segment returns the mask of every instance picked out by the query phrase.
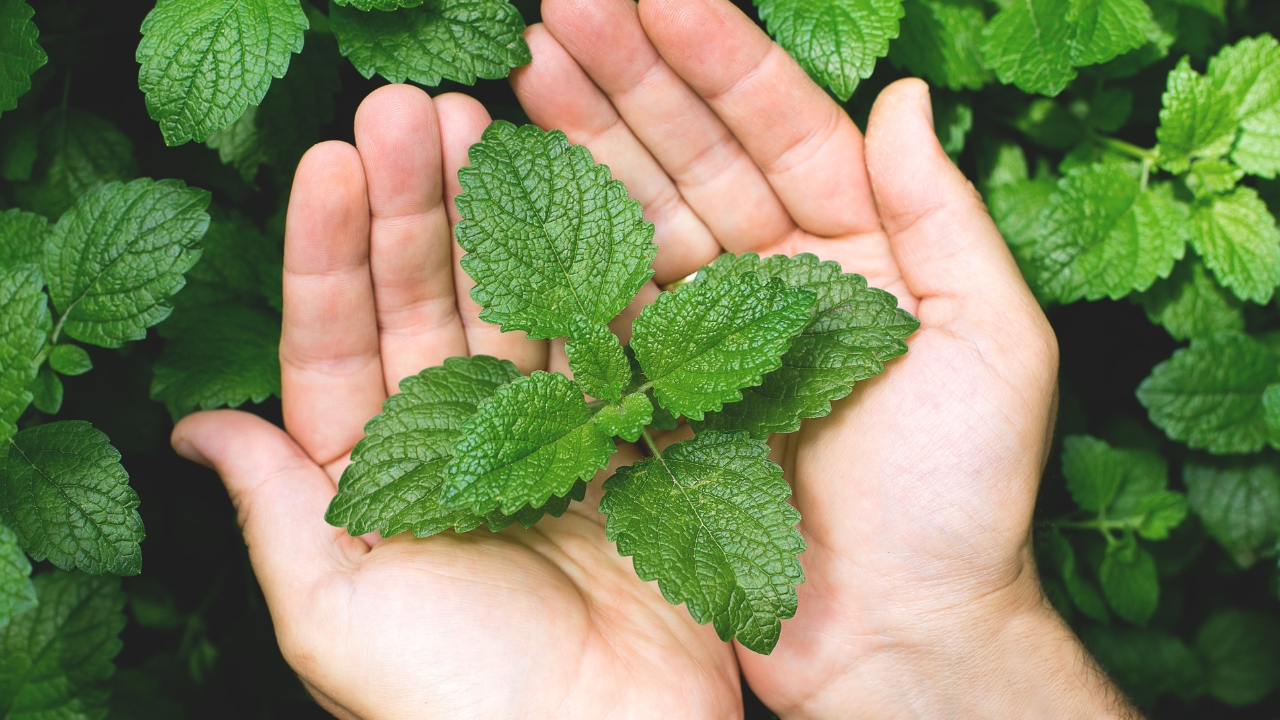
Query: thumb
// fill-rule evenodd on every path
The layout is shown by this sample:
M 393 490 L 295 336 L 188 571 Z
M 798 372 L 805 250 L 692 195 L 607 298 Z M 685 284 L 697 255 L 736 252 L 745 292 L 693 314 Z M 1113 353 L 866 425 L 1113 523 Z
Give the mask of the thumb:
M 215 469 L 221 478 L 236 509 L 256 575 L 273 610 L 305 597 L 320 577 L 349 563 L 368 548 L 363 542 L 324 522 L 325 510 L 335 491 L 332 480 L 284 431 L 260 417 L 230 409 L 194 413 L 177 424 L 171 436 L 172 447 L 182 456 Z
M 978 194 L 941 147 L 935 135 L 928 86 L 918 79 L 896 81 L 881 93 L 874 105 L 867 128 L 866 154 L 874 197 L 895 258 L 911 293 L 925 301 L 932 297 L 947 297 L 973 309 L 972 305 L 1032 308 L 1036 305 L 1007 247 Z

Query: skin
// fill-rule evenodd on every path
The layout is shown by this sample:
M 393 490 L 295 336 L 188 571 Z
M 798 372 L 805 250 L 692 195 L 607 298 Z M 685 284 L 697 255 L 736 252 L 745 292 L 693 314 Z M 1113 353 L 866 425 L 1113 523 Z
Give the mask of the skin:
M 403 378 L 455 355 L 488 354 L 513 360 L 523 370 L 567 370 L 561 343 L 536 342 L 480 322 L 450 229 L 456 221 L 457 171 L 490 119 L 477 101 L 455 93 L 434 98 L 405 85 L 372 92 L 356 114 L 356 146 L 331 141 L 312 148 L 297 169 L 287 222 L 281 362 L 285 431 L 249 414 L 228 410 L 191 414 L 172 433 L 177 452 L 217 469 L 233 501 L 286 658 L 325 708 L 342 718 L 494 717 L 740 718 L 739 672 L 782 718 L 995 716 L 1124 717 L 1133 714 L 1042 597 L 1030 550 L 1031 518 L 1055 413 L 1056 340 L 975 190 L 951 163 L 934 136 L 927 87 L 915 79 L 892 84 L 877 100 L 865 136 L 775 43 L 724 0 L 544 0 L 544 23 L 526 31 L 534 63 L 513 73 L 512 84 L 534 123 L 563 130 L 623 180 L 656 227 L 658 284 L 684 277 L 722 252 L 815 253 L 891 292 L 922 321 L 906 355 L 795 435 L 774 439 L 774 455 L 792 486 L 807 545 L 798 611 L 768 657 L 723 642 L 637 576 L 604 535 L 598 481 L 638 455 L 627 447 L 564 517 L 498 533 L 353 538 L 323 522 L 324 511 L 364 425 Z M 652 283 L 615 325 L 619 333 L 658 290 Z

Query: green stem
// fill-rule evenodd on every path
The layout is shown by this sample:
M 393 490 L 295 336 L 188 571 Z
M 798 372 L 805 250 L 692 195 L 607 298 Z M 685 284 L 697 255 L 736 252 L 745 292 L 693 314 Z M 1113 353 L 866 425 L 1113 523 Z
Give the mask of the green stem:
M 1148 163 L 1154 163 L 1157 157 L 1157 150 L 1144 148 L 1118 139 L 1092 134 L 1090 140 L 1104 147 L 1114 151 Z
M 51 334 L 48 345 L 56 344 L 70 310 L 68 308 L 68 312 L 63 314 L 58 320 Z
M 654 457 L 661 458 L 662 454 L 658 448 L 655 441 L 646 428 L 642 428 L 641 433 L 646 445 L 648 446 Z
M 1126 529 L 1132 525 L 1131 520 L 1108 520 L 1099 518 L 1099 519 L 1080 521 L 1055 521 L 1054 525 L 1061 528 L 1076 529 L 1119 530 Z

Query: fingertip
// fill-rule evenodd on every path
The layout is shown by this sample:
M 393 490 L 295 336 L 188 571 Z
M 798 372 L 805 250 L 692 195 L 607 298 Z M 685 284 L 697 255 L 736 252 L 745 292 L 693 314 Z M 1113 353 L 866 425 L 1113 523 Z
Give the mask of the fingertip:
M 378 88 L 368 94 L 358 107 L 355 116 L 355 127 L 357 139 L 361 136 L 361 130 L 371 122 L 377 122 L 384 118 L 397 119 L 407 117 L 418 117 L 427 116 L 434 120 L 434 109 L 430 96 L 420 88 L 406 84 L 390 84 Z
M 346 198 L 354 197 L 357 189 L 361 195 L 364 189 L 364 176 L 359 154 L 355 147 L 345 142 L 333 140 L 319 143 L 311 147 L 300 160 L 294 181 L 294 196 L 301 189 L 316 191 L 330 191 L 340 193 Z
M 457 177 L 458 169 L 469 164 L 469 148 L 480 141 L 482 134 L 492 121 L 488 112 L 480 102 L 469 96 L 459 93 L 446 93 L 435 98 L 436 110 L 439 118 L 441 142 L 444 164 L 444 173 L 449 198 L 455 197 L 461 190 Z M 452 224 L 458 220 L 451 200 L 447 204 Z

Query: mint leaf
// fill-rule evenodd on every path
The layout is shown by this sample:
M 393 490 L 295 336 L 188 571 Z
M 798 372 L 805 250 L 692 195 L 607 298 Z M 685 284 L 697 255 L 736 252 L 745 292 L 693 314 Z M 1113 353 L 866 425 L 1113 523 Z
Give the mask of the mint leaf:
M 301 52 L 308 21 L 297 0 L 160 0 L 141 25 L 142 38 L 135 57 L 140 64 L 139 87 L 145 93 L 148 112 L 160 125 L 166 144 L 176 146 L 193 139 L 202 143 L 216 131 L 234 123 L 250 105 L 260 104 L 274 78 L 284 77 L 292 53 Z
M 978 90 L 987 82 L 991 75 L 983 63 L 980 48 L 982 30 L 987 22 L 982 0 L 906 0 L 903 4 L 905 14 L 902 19 L 900 36 L 889 48 L 889 58 L 895 66 L 907 68 L 911 73 L 926 79 L 932 84 L 958 91 L 965 89 Z
M 467 251 L 460 264 L 476 283 L 471 296 L 484 307 L 480 318 L 509 330 L 524 330 L 533 338 L 568 337 L 575 317 L 603 326 L 619 314 L 652 275 L 650 265 L 656 255 L 652 224 L 642 221 L 640 204 L 628 197 L 624 184 L 611 178 L 607 167 L 595 164 L 587 148 L 570 144 L 561 131 L 544 132 L 531 124 L 518 128 L 504 121 L 496 121 L 484 133 L 481 141 L 470 149 L 471 165 L 458 171 L 463 192 L 455 201 L 462 219 L 454 229 L 459 245 Z
M 1072 4 L 1075 17 L 1076 33 L 1072 41 L 1072 63 L 1077 66 L 1086 66 L 1104 63 L 1124 53 L 1140 47 L 1147 42 L 1149 32 L 1155 23 L 1149 7 L 1143 0 L 1074 0 Z
M 1193 245 L 1220 282 L 1233 290 L 1239 298 L 1263 304 L 1269 301 L 1280 282 L 1280 231 L 1273 216 L 1253 188 L 1241 187 L 1228 194 L 1216 196 L 1205 202 L 1197 205 L 1193 215 L 1192 232 Z
M 439 85 L 445 78 L 472 86 L 478 78 L 499 79 L 506 77 L 511 69 L 530 63 L 532 59 L 522 34 L 526 26 L 519 12 L 505 0 L 429 0 L 417 6 L 389 12 L 363 12 L 353 8 L 330 4 L 329 18 L 342 55 L 348 58 L 366 79 L 377 73 L 395 84 L 407 80 L 427 85 Z
M 16 423 L 33 399 L 29 388 L 38 371 L 34 361 L 45 344 L 51 324 L 46 295 L 42 292 L 43 278 L 35 265 L 20 265 L 13 269 L 0 273 L 0 440 L 7 439 L 17 432 Z
M 982 53 L 988 66 L 1003 84 L 1015 84 L 1024 91 L 1052 96 L 1061 92 L 1077 74 L 1073 66 L 1071 47 L 1076 28 L 1071 19 L 1071 0 L 1025 0 L 1011 3 L 990 20 L 983 32 Z
M 1207 338 L 1193 339 L 1189 348 L 1179 350 L 1168 360 L 1158 365 L 1138 388 L 1137 397 L 1148 410 L 1151 421 L 1173 439 L 1185 442 L 1193 449 L 1205 449 L 1214 454 L 1257 452 L 1267 442 L 1268 434 L 1262 403 L 1262 395 L 1267 386 L 1280 380 L 1280 370 L 1277 359 L 1263 343 L 1244 335 L 1225 334 Z
M 1234 104 L 1241 131 L 1231 155 L 1233 161 L 1249 173 L 1273 178 L 1280 167 L 1280 144 L 1276 141 L 1280 130 L 1276 123 L 1280 118 L 1280 44 L 1272 36 L 1265 34 L 1257 37 L 1243 39 L 1234 45 L 1226 47 L 1210 60 L 1208 74 L 1220 91 Z
M 178 418 L 198 409 L 206 410 L 224 406 L 236 408 L 248 400 L 258 404 L 271 396 L 280 394 L 279 348 L 281 328 L 281 317 L 271 312 L 233 304 L 184 310 L 160 326 L 159 333 L 169 341 L 155 364 L 150 394 L 153 399 L 164 403 L 173 417 Z
M 1055 96 L 1076 76 L 1076 67 L 1103 63 L 1144 44 L 1154 23 L 1149 8 L 1140 0 L 1020 0 L 1009 4 L 989 22 L 983 33 L 982 55 L 1003 84 L 1015 84 L 1026 92 Z
M 49 363 L 51 368 L 61 374 L 69 376 L 78 376 L 92 369 L 92 361 L 87 351 L 76 345 L 68 344 L 54 346 L 49 355 Z
M 20 264 L 39 264 L 43 253 L 43 247 L 51 229 L 49 222 L 42 216 L 22 211 L 16 208 L 0 213 L 0 271 L 10 270 Z
M 1024 179 L 989 186 L 986 195 L 987 205 L 1002 235 L 1005 239 L 1024 277 L 1038 298 L 1044 294 L 1037 282 L 1037 271 L 1034 261 L 1035 250 L 1040 234 L 1040 221 L 1057 189 L 1057 182 L 1047 174 L 1041 174 L 1032 180 Z
M 1142 488 L 1161 489 L 1167 485 L 1167 468 L 1162 459 L 1145 451 L 1119 448 L 1112 448 L 1107 442 L 1088 436 L 1069 436 L 1063 440 L 1062 466 L 1067 488 L 1076 504 L 1083 510 L 1096 513 L 1106 510 L 1116 499 L 1122 486 L 1132 484 Z
M 671 446 L 660 455 L 622 469 L 606 481 L 599 511 L 608 516 L 606 534 L 621 555 L 632 557 L 637 574 L 643 581 L 657 580 L 664 597 L 673 604 L 685 603 L 695 622 L 712 622 L 721 640 L 735 639 L 756 653 L 769 653 L 777 643 L 782 620 L 794 616 L 797 602 L 795 587 L 805 576 L 796 556 L 805 550 L 805 542 L 795 527 L 800 514 L 786 502 L 791 493 L 780 468 L 768 460 L 769 447 L 744 435 L 709 431 Z
M 43 413 L 50 415 L 55 415 L 60 411 L 64 396 L 64 390 L 60 380 L 54 371 L 47 365 L 43 365 L 39 370 L 36 378 L 30 388 L 33 397 L 32 404 Z
M 753 0 L 769 32 L 817 83 L 828 88 L 842 101 L 847 101 L 861 79 L 871 76 L 877 58 L 882 57 L 888 52 L 890 40 L 898 36 L 898 24 L 904 13 L 902 0 Z
M 1218 285 L 1202 262 L 1194 257 L 1179 263 L 1167 279 L 1159 280 L 1147 291 L 1135 297 L 1145 310 L 1151 322 L 1162 325 L 1176 340 L 1185 340 L 1195 337 L 1207 337 L 1223 332 L 1242 332 L 1245 326 L 1241 303 L 1232 293 Z
M 378 10 L 383 11 L 392 11 L 401 8 L 416 7 L 423 4 L 424 0 L 333 0 L 339 6 L 349 6 L 362 11 Z
M 1168 491 L 1168 467 L 1162 458 L 1144 450 L 1113 448 L 1105 442 L 1089 436 L 1070 436 L 1064 439 L 1062 467 L 1068 491 L 1080 509 L 1093 513 L 1113 527 L 1123 527 L 1133 530 L 1146 539 L 1158 540 L 1167 538 L 1171 530 L 1182 522 L 1187 513 L 1187 501 L 1182 494 Z
M 34 10 L 23 0 L 0 0 L 0 112 L 12 110 L 17 107 L 17 100 L 31 88 L 30 75 L 44 65 L 48 58 L 38 42 L 39 31 L 33 22 Z
M 88 576 L 80 573 L 48 572 L 32 578 L 38 600 L 36 607 L 13 620 L 5 630 L 0 630 L 0 705 L 13 720 L 101 718 L 105 716 L 115 670 L 112 660 L 122 647 L 118 635 L 127 621 L 123 613 L 125 598 L 117 578 Z
M 1252 174 L 1274 179 L 1280 171 L 1280 102 L 1277 105 L 1246 118 L 1241 125 L 1241 134 L 1231 155 L 1232 159 L 1245 170 Z
M 62 569 L 79 568 L 91 574 L 135 575 L 141 571 L 140 541 L 145 537 L 142 522 L 137 512 L 138 497 L 128 484 L 128 475 L 119 462 L 120 455 L 103 434 L 84 421 L 62 421 L 29 428 L 8 439 L 0 459 L 0 520 L 16 533 L 27 552 L 36 560 L 48 560 Z
M 14 197 L 22 207 L 52 218 L 60 216 L 73 205 L 80 196 L 114 181 L 129 181 L 137 175 L 132 142 L 112 123 L 94 114 L 73 109 L 56 108 L 45 113 L 41 120 L 38 157 L 29 182 L 16 183 L 13 188 Z
M 652 422 L 654 409 L 650 399 L 644 393 L 634 393 L 623 398 L 620 404 L 603 406 L 595 415 L 595 422 L 602 432 L 612 437 L 621 437 L 629 442 L 636 442 L 645 426 Z
M 83 196 L 57 223 L 45 248 L 44 265 L 54 306 L 63 314 L 59 328 L 75 339 L 105 347 L 120 347 L 124 342 L 144 338 L 146 329 L 164 319 L 171 312 L 165 302 L 184 285 L 183 274 L 200 258 L 199 240 L 208 226 L 209 194 L 174 180 L 155 181 L 145 178 L 124 185 L 113 183 Z
M 1139 625 L 1145 625 L 1154 613 L 1159 601 L 1159 583 L 1155 562 L 1150 553 L 1131 541 L 1118 543 L 1109 547 L 1102 563 L 1099 573 L 1102 589 L 1110 606 L 1120 617 Z
M 1274 548 L 1280 528 L 1280 472 L 1272 462 L 1260 462 L 1250 465 L 1236 465 L 1221 467 L 1190 463 L 1184 467 L 1183 478 L 1188 490 L 1190 507 L 1200 518 L 1209 534 L 1243 567 L 1250 567 L 1261 554 L 1269 552 Z
M 1268 616 L 1257 612 L 1229 609 L 1215 614 L 1201 628 L 1196 637 L 1195 648 L 1204 660 L 1209 693 L 1226 704 L 1234 706 L 1249 705 L 1260 701 L 1274 690 L 1280 682 L 1280 623 Z
M 31 565 L 18 543 L 16 534 L 0 523 L 0 633 L 10 623 L 11 619 L 24 613 L 36 605 L 37 601 L 33 584 L 30 579 Z
M 1069 541 L 1057 530 L 1049 532 L 1043 544 L 1044 550 L 1050 565 L 1056 568 L 1071 600 L 1086 616 L 1103 623 L 1108 622 L 1110 617 L 1106 602 L 1099 588 L 1081 573 L 1077 563 L 1075 552 Z
M 1219 159 L 1198 160 L 1191 164 L 1190 171 L 1184 181 L 1197 199 L 1209 198 L 1216 194 L 1225 193 L 1233 189 L 1245 175 L 1244 171 L 1228 161 Z
M 704 413 L 742 399 L 741 389 L 760 384 L 764 375 L 777 369 L 794 336 L 809 323 L 818 294 L 809 289 L 788 287 L 780 278 L 764 281 L 754 273 L 744 273 L 731 282 L 701 282 L 681 287 L 677 292 L 664 292 L 634 320 L 631 347 L 659 402 L 671 412 L 701 421 Z
M 1165 183 L 1142 190 L 1139 181 L 1122 166 L 1103 164 L 1073 170 L 1060 180 L 1041 221 L 1041 237 L 1033 253 L 1033 262 L 1038 270 L 1037 282 L 1045 296 L 1067 304 L 1080 299 L 1121 298 L 1133 291 L 1147 290 L 1158 278 L 1167 277 L 1185 252 L 1189 207 L 1174 199 L 1171 187 Z
M 554 517 L 560 517 L 566 512 L 572 501 L 581 501 L 585 498 L 586 484 L 583 480 L 577 480 L 567 495 L 559 497 L 553 496 L 543 505 L 536 508 L 528 504 L 512 515 L 505 515 L 498 511 L 494 511 L 484 516 L 484 521 L 491 532 L 497 532 L 517 522 L 527 530 L 548 514 Z
M 447 359 L 444 363 L 401 381 L 400 392 L 386 399 L 382 412 L 365 426 L 366 437 L 357 444 L 326 515 L 326 521 L 357 536 L 377 530 L 387 537 L 408 530 L 421 538 L 452 528 L 462 533 L 478 527 L 485 519 L 465 510 L 447 510 L 440 502 L 440 489 L 445 480 L 445 468 L 453 457 L 453 447 L 462 438 L 463 424 L 474 415 L 481 403 L 491 398 L 498 387 L 523 377 L 511 362 L 485 356 Z
M 1164 103 L 1160 111 L 1160 128 L 1155 132 L 1160 141 L 1160 165 L 1171 172 L 1180 173 L 1188 169 L 1192 160 L 1198 158 L 1220 158 L 1230 151 L 1240 121 L 1235 119 L 1235 107 L 1227 97 L 1222 96 L 1210 80 L 1192 69 L 1189 58 L 1183 58 L 1169 75 L 1169 87 L 1165 90 Z
M 1134 514 L 1137 518 L 1136 530 L 1140 537 L 1149 540 L 1163 540 L 1168 539 L 1172 530 L 1180 525 L 1188 514 L 1188 502 L 1186 496 L 1181 493 L 1169 491 L 1162 491 L 1146 496 L 1135 509 Z
M 890 293 L 868 287 L 863 276 L 842 273 L 838 263 L 821 261 L 810 253 L 791 257 L 776 255 L 764 260 L 753 253 L 740 255 L 724 254 L 700 272 L 697 283 L 738 283 L 742 274 L 753 273 L 765 280 L 777 278 L 794 288 L 811 289 L 817 296 L 813 319 L 794 337 L 778 369 L 765 375 L 759 385 L 741 390 L 743 399 L 706 415 L 701 426 L 725 431 L 744 430 L 763 440 L 770 433 L 789 433 L 799 430 L 801 419 L 823 417 L 831 412 L 831 403 L 848 395 L 854 383 L 873 377 L 884 370 L 884 363 L 907 352 L 906 340 L 920 325 L 908 312 L 898 308 L 896 298 Z
M 1205 76 L 1193 72 L 1186 57 L 1170 75 L 1161 115 L 1160 156 L 1162 165 L 1173 172 L 1183 172 L 1193 158 L 1218 158 L 1230 154 L 1233 162 L 1249 173 L 1272 177 L 1280 168 L 1280 85 L 1280 43 L 1267 34 L 1254 38 L 1245 38 L 1233 46 L 1226 47 L 1210 61 Z
M 260 106 L 250 105 L 236 122 L 210 136 L 205 145 L 218 151 L 220 160 L 235 167 L 247 182 L 252 182 L 261 164 L 266 163 L 280 169 L 288 178 L 306 150 L 322 139 L 321 127 L 334 120 L 334 95 L 340 90 L 338 46 L 332 34 L 313 30 L 305 32 L 305 49 L 291 60 L 288 74 L 274 82 Z
M 1271 446 L 1280 448 L 1280 383 L 1267 386 L 1263 393 L 1262 399 L 1264 418 L 1270 437 Z
M 1197 697 L 1203 690 L 1205 668 L 1195 653 L 1178 637 L 1161 631 L 1116 627 L 1091 626 L 1083 631 L 1082 639 L 1090 651 L 1106 671 L 1135 702 L 1144 707 L 1151 707 L 1159 696 L 1171 693 L 1185 699 Z
M 234 303 L 264 307 L 263 277 L 264 269 L 270 266 L 278 273 L 283 251 L 279 240 L 268 238 L 251 222 L 238 212 L 225 212 L 216 207 L 210 208 L 211 220 L 207 230 L 201 239 L 202 250 L 199 261 L 186 272 L 186 285 L 172 300 L 178 318 L 186 309 Z M 281 281 L 277 273 L 275 282 Z
M 611 438 L 598 429 L 579 387 L 563 375 L 540 371 L 497 388 L 492 397 L 480 404 L 475 414 L 461 427 L 462 438 L 454 448 L 454 458 L 448 465 L 439 500 L 444 507 L 483 514 L 499 508 L 503 514 L 513 514 L 526 504 L 536 507 L 545 504 L 550 497 L 567 495 L 577 480 L 590 480 L 598 469 L 604 468 L 615 448 Z
M 570 337 L 565 346 L 570 368 L 574 375 L 574 379 L 589 396 L 614 402 L 621 399 L 623 389 L 631 379 L 632 371 L 628 360 L 618 340 L 606 326 L 592 323 L 579 318 L 573 318 Z

